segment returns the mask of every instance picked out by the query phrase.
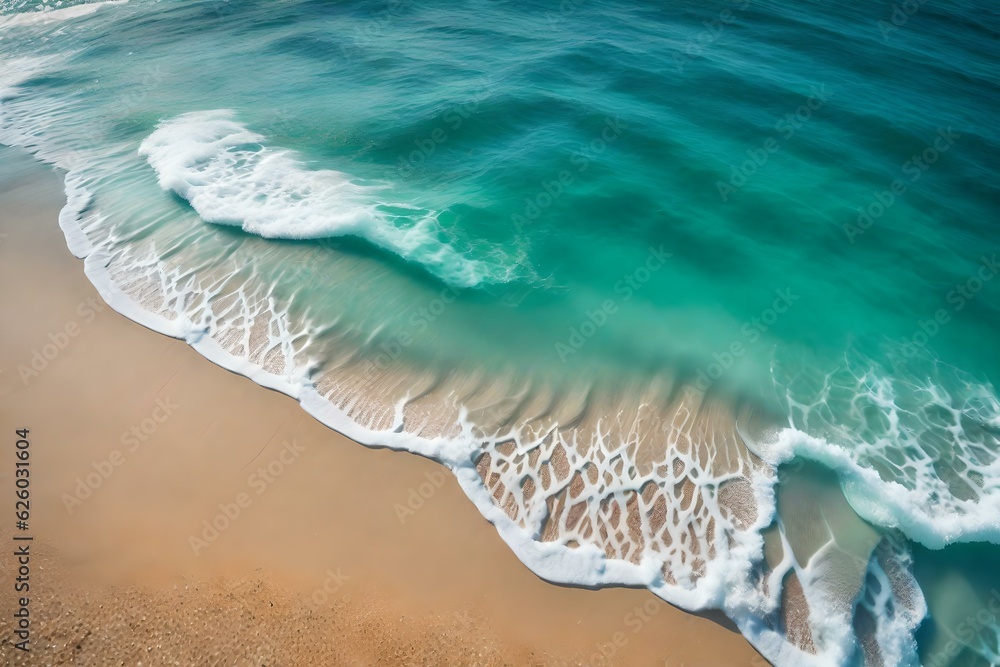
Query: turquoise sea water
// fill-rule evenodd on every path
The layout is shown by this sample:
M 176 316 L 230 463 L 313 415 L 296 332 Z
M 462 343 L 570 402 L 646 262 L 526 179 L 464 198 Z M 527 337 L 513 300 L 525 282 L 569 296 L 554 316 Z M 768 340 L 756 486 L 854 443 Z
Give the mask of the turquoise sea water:
M 445 462 L 522 560 L 544 578 L 582 584 L 641 584 L 684 608 L 722 608 L 766 658 L 778 664 L 998 664 L 996 544 L 1000 543 L 1000 344 L 999 233 L 1000 12 L 988 2 L 836 3 L 770 1 L 630 3 L 619 0 L 133 2 L 125 3 L 5 3 L 0 20 L 0 142 L 24 147 L 67 173 L 66 239 L 112 306 L 147 325 L 186 339 L 216 361 L 300 398 L 308 411 L 359 440 L 420 452 Z

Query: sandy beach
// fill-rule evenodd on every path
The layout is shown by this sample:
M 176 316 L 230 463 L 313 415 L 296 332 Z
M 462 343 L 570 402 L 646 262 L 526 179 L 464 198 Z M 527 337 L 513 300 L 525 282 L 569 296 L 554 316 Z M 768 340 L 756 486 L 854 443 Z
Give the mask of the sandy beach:
M 143 328 L 106 307 L 67 248 L 56 220 L 63 198 L 60 178 L 21 153 L 4 149 L 0 191 L 0 309 L 5 314 L 0 349 L 0 416 L 4 427 L 0 495 L 5 500 L 0 539 L 14 545 L 15 429 L 29 428 L 31 484 L 30 526 L 18 535 L 31 535 L 31 653 L 15 649 L 12 549 L 3 547 L 1 628 L 3 664 L 502 665 L 601 664 L 723 667 L 766 664 L 737 632 L 720 621 L 682 612 L 642 590 L 610 589 L 595 591 L 556 586 L 539 579 L 518 561 L 441 465 L 414 455 L 362 447 L 315 421 L 293 400 L 211 364 L 183 343 Z

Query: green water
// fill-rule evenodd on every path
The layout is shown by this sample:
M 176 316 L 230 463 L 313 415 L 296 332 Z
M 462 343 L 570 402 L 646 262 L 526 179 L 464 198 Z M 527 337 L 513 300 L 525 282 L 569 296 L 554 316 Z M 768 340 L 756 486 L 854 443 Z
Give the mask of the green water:
M 769 2 L 643 3 L 608 2 L 262 2 L 236 2 L 134 2 L 55 22 L 9 21 L 32 7 L 10 6 L 0 33 L 4 43 L 0 101 L 0 141 L 23 146 L 69 173 L 92 197 L 84 233 L 120 265 L 170 267 L 182 292 L 184 277 L 245 268 L 291 322 L 309 322 L 314 367 L 335 373 L 346 349 L 379 363 L 433 370 L 442 377 L 506 374 L 560 396 L 581 390 L 626 403 L 665 377 L 664 406 L 685 386 L 739 410 L 750 407 L 784 435 L 746 443 L 771 466 L 810 459 L 832 476 L 821 484 L 861 515 L 843 521 L 842 536 L 876 535 L 916 549 L 912 568 L 935 616 L 914 635 L 926 664 L 943 650 L 934 624 L 984 600 L 990 581 L 970 577 L 959 604 L 941 592 L 948 563 L 988 569 L 1000 519 L 1000 410 L 994 385 L 1000 373 L 998 250 L 998 14 L 987 2 L 925 3 L 894 17 L 893 5 Z M 994 659 L 996 644 L 948 655 L 962 665 Z

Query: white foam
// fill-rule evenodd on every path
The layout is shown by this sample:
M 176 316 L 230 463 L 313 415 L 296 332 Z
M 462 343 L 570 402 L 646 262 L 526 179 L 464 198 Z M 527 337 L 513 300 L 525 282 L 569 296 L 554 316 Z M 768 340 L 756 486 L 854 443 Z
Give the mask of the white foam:
M 62 8 L 47 8 L 33 12 L 16 13 L 8 15 L 0 15 L 0 28 L 29 25 L 43 25 L 57 22 L 61 22 L 93 14 L 103 7 L 107 6 L 125 4 L 129 0 L 106 0 L 102 2 L 85 3 Z
M 897 551 L 888 558 L 892 546 L 887 541 L 884 548 L 872 558 L 867 572 L 869 578 L 857 604 L 867 610 L 876 623 L 875 637 L 881 652 L 884 665 L 919 665 L 918 649 L 914 633 L 927 614 L 927 605 L 919 586 L 910 572 L 908 556 Z M 899 591 L 903 592 L 902 597 L 894 594 Z
M 839 472 L 845 494 L 854 510 L 865 519 L 879 526 L 900 529 L 911 539 L 933 549 L 939 549 L 953 543 L 984 541 L 1000 545 L 1000 499 L 992 493 L 976 501 L 961 500 L 945 493 L 945 486 L 935 478 L 926 478 L 927 484 L 911 490 L 898 482 L 882 479 L 876 471 L 861 464 L 851 449 L 793 429 L 785 429 L 766 454 L 768 461 L 779 463 L 798 456 L 818 462 Z
M 55 64 L 65 61 L 66 54 L 42 56 L 6 58 L 0 61 L 0 102 L 11 97 L 19 94 L 18 86 L 36 74 L 41 72 L 50 70 Z
M 797 456 L 816 461 L 838 472 L 847 499 L 858 514 L 874 524 L 903 531 L 907 537 L 935 550 L 958 542 L 988 542 L 1000 545 L 1000 444 L 994 431 L 1000 405 L 995 388 L 939 363 L 934 369 L 935 378 L 909 379 L 904 376 L 887 374 L 866 358 L 827 374 L 820 385 L 804 392 L 790 382 L 786 386 L 791 426 L 770 442 L 750 443 L 764 459 L 777 466 Z M 849 396 L 849 405 L 827 406 L 831 396 Z M 831 409 L 838 421 L 830 421 Z
M 441 231 L 437 213 L 383 200 L 384 186 L 364 185 L 338 171 L 307 169 L 291 152 L 266 146 L 266 138 L 237 123 L 228 109 L 188 113 L 163 123 L 141 145 L 140 152 L 156 170 L 161 187 L 175 192 L 189 201 L 202 219 L 212 223 L 234 225 L 264 238 L 311 239 L 351 235 L 363 238 L 410 261 L 416 262 L 452 285 L 463 287 L 508 280 L 519 268 L 467 257 L 439 239 Z M 405 215 L 389 209 L 409 211 Z

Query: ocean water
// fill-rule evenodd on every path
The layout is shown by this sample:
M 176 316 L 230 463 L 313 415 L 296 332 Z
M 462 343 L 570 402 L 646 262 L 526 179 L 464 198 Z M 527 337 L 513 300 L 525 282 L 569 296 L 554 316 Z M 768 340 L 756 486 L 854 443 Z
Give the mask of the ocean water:
M 58 223 L 106 301 L 134 320 L 184 340 L 218 363 L 295 397 L 317 418 L 361 442 L 417 452 L 443 462 L 521 560 L 543 579 L 588 586 L 638 585 L 687 610 L 721 609 L 768 660 L 777 665 L 1000 665 L 1000 408 L 999 281 L 1000 9 L 986 1 L 839 3 L 752 0 L 646 3 L 617 0 L 187 0 L 121 2 L 3 2 L 0 17 L 0 143 L 21 147 L 65 173 L 67 202 Z

